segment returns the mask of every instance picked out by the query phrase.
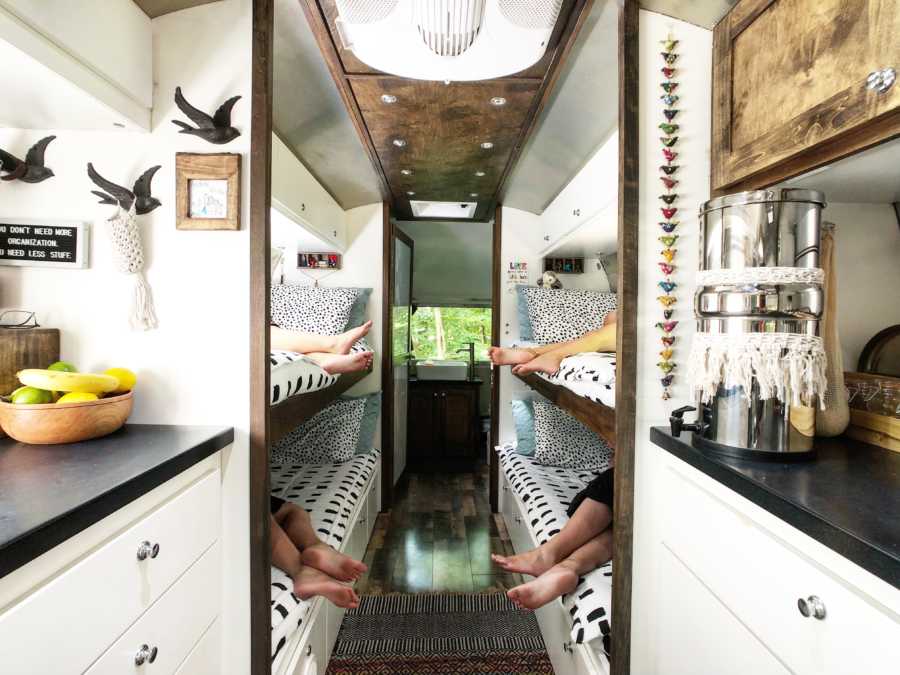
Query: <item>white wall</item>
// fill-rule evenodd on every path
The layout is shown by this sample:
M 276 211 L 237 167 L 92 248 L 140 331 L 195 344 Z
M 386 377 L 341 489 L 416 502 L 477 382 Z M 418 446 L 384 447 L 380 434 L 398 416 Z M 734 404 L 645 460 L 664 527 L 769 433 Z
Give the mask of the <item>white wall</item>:
M 664 451 L 649 443 L 649 427 L 667 424 L 669 411 L 692 401 L 684 376 L 684 365 L 694 328 L 692 280 L 698 264 L 698 206 L 709 198 L 711 79 L 711 31 L 655 13 L 640 10 L 640 129 L 639 282 L 638 286 L 635 469 L 632 622 L 632 673 L 665 673 L 664 655 L 657 653 L 655 626 L 657 597 L 666 590 L 657 586 L 657 522 L 668 497 L 656 489 Z M 662 308 L 655 298 L 662 293 L 656 284 L 662 279 L 657 267 L 662 246 L 656 238 L 664 233 L 658 228 L 661 187 L 659 165 L 663 162 L 658 125 L 662 120 L 660 42 L 670 33 L 679 40 L 677 69 L 679 122 L 678 163 L 679 225 L 674 281 L 679 284 L 674 318 L 679 320 L 674 359 L 678 364 L 670 401 L 662 401 L 659 369 L 660 331 L 653 325 L 662 319 Z
M 835 223 L 835 250 L 838 298 L 839 331 L 842 347 L 844 370 L 855 371 L 861 351 L 870 338 L 883 328 L 900 323 L 900 302 L 896 301 L 900 293 L 900 234 L 894 209 L 891 204 L 829 203 L 823 213 L 823 220 Z
M 235 444 L 224 458 L 223 558 L 225 562 L 223 636 L 227 672 L 247 673 L 249 660 L 248 442 L 249 264 L 248 256 L 250 91 L 251 3 L 247 0 L 225 1 L 168 15 L 153 21 L 153 56 L 155 75 L 153 130 L 147 134 L 0 129 L 0 147 L 21 152 L 49 131 L 59 136 L 46 155 L 57 177 L 36 185 L 4 183 L 0 214 L 5 217 L 66 218 L 93 222 L 90 270 L 71 270 L 0 267 L 0 307 L 35 309 L 43 325 L 62 330 L 62 356 L 87 371 L 117 365 L 131 368 L 139 374 L 132 422 L 144 423 L 229 425 L 236 428 Z M 147 261 L 147 276 L 153 291 L 160 328 L 145 333 L 131 331 L 128 322 L 131 282 L 114 269 L 105 220 L 112 210 L 97 205 L 85 167 L 89 160 L 108 179 L 129 184 L 152 164 L 162 164 L 152 188 L 164 205 L 140 220 Z M 241 232 L 177 232 L 174 219 L 174 163 L 176 151 L 243 153 Z M 172 101 L 174 89 L 180 84 L 195 105 L 212 110 L 230 95 L 242 94 L 232 118 L 244 135 L 223 148 L 178 133 L 170 119 L 182 116 Z

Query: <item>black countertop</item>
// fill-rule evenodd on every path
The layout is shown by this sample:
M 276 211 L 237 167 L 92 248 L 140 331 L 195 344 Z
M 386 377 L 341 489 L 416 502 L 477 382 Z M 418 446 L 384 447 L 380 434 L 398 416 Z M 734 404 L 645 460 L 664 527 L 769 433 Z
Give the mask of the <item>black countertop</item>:
M 21 444 L 9 438 L 0 439 L 0 578 L 8 574 L 231 443 L 234 437 L 233 429 L 224 427 L 149 425 L 128 424 L 114 434 L 82 443 L 43 446 Z
M 651 429 L 651 440 L 657 445 L 895 587 L 900 587 L 900 454 L 844 437 L 816 439 L 817 458 L 811 461 L 786 463 L 749 461 L 716 456 L 696 449 L 689 442 L 690 434 L 685 432 L 681 438 L 674 438 L 667 428 L 657 427 Z

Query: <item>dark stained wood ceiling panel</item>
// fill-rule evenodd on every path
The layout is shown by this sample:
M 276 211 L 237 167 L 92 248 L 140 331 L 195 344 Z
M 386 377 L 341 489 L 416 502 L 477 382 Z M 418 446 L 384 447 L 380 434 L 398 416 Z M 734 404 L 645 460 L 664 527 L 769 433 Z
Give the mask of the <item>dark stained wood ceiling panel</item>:
M 415 199 L 443 201 L 472 201 L 470 193 L 478 193 L 479 201 L 491 199 L 498 189 L 500 180 L 540 87 L 540 82 L 512 80 L 446 84 L 384 76 L 380 77 L 349 77 L 351 86 L 387 180 L 399 206 L 407 201 L 407 191 L 415 191 Z M 507 105 L 500 107 L 490 105 L 490 99 L 497 96 L 507 98 Z M 396 103 L 386 104 L 380 99 L 384 93 L 396 96 Z M 401 148 L 394 144 L 395 139 L 402 139 L 407 144 Z M 491 149 L 481 148 L 483 142 L 494 143 Z M 401 170 L 411 170 L 413 175 L 404 175 Z M 477 176 L 476 171 L 483 171 L 485 176 Z

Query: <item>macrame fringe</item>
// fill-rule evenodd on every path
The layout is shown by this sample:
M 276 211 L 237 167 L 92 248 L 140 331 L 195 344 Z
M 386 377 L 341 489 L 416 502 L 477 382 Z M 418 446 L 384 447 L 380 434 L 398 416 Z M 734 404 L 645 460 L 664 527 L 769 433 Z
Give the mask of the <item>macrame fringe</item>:
M 694 337 L 687 365 L 687 378 L 699 393 L 703 402 L 707 403 L 711 401 L 720 385 L 729 388 L 741 386 L 746 396 L 751 390 L 755 379 L 762 399 L 776 398 L 780 401 L 794 406 L 809 405 L 818 397 L 819 406 L 824 410 L 824 396 L 827 389 L 826 360 L 822 338 L 786 333 L 761 333 L 733 335 L 697 333 Z
M 130 319 L 130 324 L 133 329 L 140 330 L 151 330 L 156 328 L 158 324 L 152 294 L 152 290 L 145 278 L 143 272 L 138 272 L 133 275 L 134 281 L 134 294 Z
M 726 285 L 783 284 L 804 284 L 821 285 L 825 278 L 824 270 L 820 268 L 774 267 L 745 267 L 747 268 L 704 270 L 697 272 L 695 282 L 698 287 Z

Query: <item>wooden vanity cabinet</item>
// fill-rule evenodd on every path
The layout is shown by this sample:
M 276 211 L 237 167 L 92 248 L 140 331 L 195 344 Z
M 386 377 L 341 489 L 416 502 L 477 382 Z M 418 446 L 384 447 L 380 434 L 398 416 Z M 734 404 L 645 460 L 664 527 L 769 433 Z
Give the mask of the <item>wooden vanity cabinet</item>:
M 429 381 L 411 380 L 409 384 L 408 433 L 408 451 L 411 460 L 449 459 L 454 460 L 475 458 L 477 453 L 479 429 L 479 395 L 480 381 Z
M 740 0 L 715 27 L 713 53 L 712 153 L 712 191 L 719 194 L 767 186 L 900 135 L 900 83 L 873 82 L 889 68 L 900 69 L 900 0 Z

